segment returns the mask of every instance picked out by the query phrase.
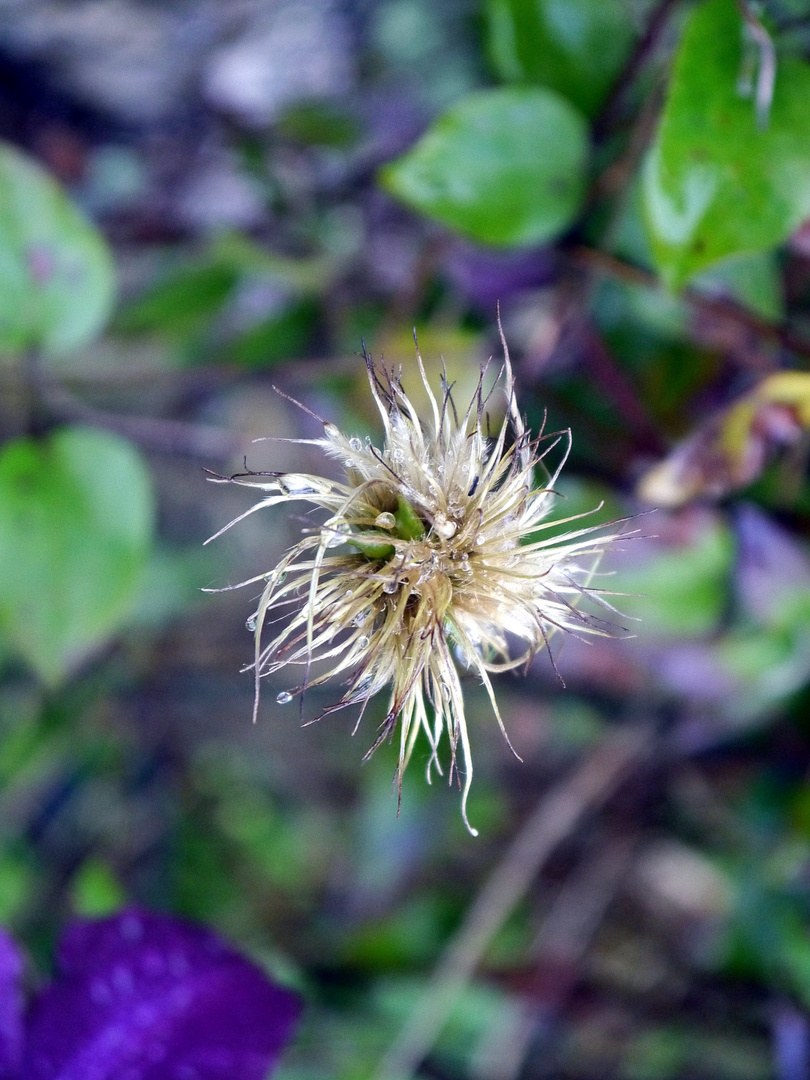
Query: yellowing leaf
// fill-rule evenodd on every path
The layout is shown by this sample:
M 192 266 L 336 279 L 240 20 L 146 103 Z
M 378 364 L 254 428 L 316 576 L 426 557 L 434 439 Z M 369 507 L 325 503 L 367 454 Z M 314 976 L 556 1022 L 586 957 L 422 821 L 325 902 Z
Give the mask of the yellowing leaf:
M 646 501 L 664 507 L 676 507 L 696 498 L 716 499 L 750 483 L 758 476 L 772 451 L 781 446 L 794 444 L 805 430 L 810 429 L 810 372 L 780 372 L 766 378 L 751 391 L 700 428 L 676 447 L 672 453 L 643 477 L 638 488 L 639 495 Z

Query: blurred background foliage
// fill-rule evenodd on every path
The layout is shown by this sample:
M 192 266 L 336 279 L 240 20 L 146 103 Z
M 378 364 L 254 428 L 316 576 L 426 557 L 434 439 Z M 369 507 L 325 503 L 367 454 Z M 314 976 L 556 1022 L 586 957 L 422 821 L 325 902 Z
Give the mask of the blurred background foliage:
M 810 1074 L 810 489 L 810 7 L 803 0 L 296 0 L 5 0 L 0 9 L 0 912 L 44 974 L 57 928 L 71 912 L 103 914 L 130 900 L 213 925 L 306 994 L 305 1026 L 278 1075 L 284 1080 L 432 1077 L 448 1080 L 805 1080 Z M 340 715 L 308 728 L 269 691 L 251 726 L 249 592 L 204 593 L 266 570 L 301 530 L 293 515 L 255 515 L 208 547 L 202 542 L 249 505 L 240 489 L 207 486 L 204 470 L 321 468 L 310 448 L 252 439 L 311 437 L 318 429 L 273 386 L 352 432 L 375 430 L 359 343 L 414 376 L 412 328 L 434 373 L 443 360 L 462 400 L 487 356 L 497 355 L 496 303 L 516 365 L 520 402 L 534 430 L 573 430 L 573 450 L 560 484 L 559 516 L 594 510 L 593 522 L 640 515 L 606 567 L 627 627 L 611 639 L 552 641 L 558 672 L 540 655 L 523 680 L 500 677 L 497 694 L 521 763 L 510 755 L 476 686 L 467 688 L 477 774 L 469 805 L 480 839 L 464 832 L 456 792 L 408 777 L 398 817 L 390 748 L 359 764 L 382 712 L 370 709 L 356 737 Z M 306 719 L 336 697 L 313 691 Z

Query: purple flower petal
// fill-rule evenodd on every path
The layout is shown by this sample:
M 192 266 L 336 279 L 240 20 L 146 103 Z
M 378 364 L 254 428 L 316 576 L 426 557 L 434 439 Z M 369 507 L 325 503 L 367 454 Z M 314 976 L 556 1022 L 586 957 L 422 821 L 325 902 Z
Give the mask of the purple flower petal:
M 132 910 L 102 921 L 78 921 L 69 927 L 59 947 L 59 974 L 51 987 L 43 993 L 32 1014 L 21 1071 L 27 1080 L 264 1080 L 291 1035 L 301 1007 L 297 996 L 273 984 L 260 969 L 231 950 L 217 936 L 200 927 L 169 917 Z
M 23 1039 L 23 1011 L 22 992 L 20 982 L 23 969 L 23 958 L 13 939 L 4 930 L 0 929 L 0 1080 L 10 1080 L 18 1075 Z

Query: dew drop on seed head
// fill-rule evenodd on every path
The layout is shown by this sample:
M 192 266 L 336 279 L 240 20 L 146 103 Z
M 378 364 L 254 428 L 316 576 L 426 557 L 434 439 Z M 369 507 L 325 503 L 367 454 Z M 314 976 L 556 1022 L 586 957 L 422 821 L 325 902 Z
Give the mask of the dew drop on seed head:
M 294 474 L 289 474 L 279 480 L 278 483 L 281 490 L 291 496 L 303 496 L 317 493 L 317 489 L 304 477 Z
M 365 636 L 360 636 L 357 640 L 357 644 L 358 648 L 363 649 L 367 648 L 370 642 L 369 637 Z
M 391 459 L 396 462 L 401 462 L 404 458 L 404 453 L 402 449 L 398 447 L 394 447 L 390 453 Z
M 449 539 L 457 532 L 457 523 L 449 521 L 443 512 L 437 512 L 434 517 L 434 529 L 436 533 L 444 539 Z
M 362 448 L 362 444 L 361 440 L 357 437 L 353 437 L 349 440 L 349 444 L 352 450 L 356 451 L 360 451 Z
M 397 591 L 398 587 L 398 582 L 392 580 L 384 583 L 382 591 L 387 594 L 392 594 Z
M 292 694 L 286 691 L 282 691 L 277 694 L 276 699 L 277 703 L 284 704 L 289 703 L 292 699 Z
M 332 530 L 332 534 L 326 545 L 329 548 L 334 548 L 342 545 L 345 541 L 345 537 L 351 530 L 349 525 L 345 522 L 341 522 Z
M 255 614 L 248 617 L 245 624 L 248 631 L 253 632 L 256 630 L 258 620 Z
M 388 530 L 392 529 L 396 527 L 396 519 L 394 514 L 389 512 L 381 512 L 374 521 L 375 526 Z

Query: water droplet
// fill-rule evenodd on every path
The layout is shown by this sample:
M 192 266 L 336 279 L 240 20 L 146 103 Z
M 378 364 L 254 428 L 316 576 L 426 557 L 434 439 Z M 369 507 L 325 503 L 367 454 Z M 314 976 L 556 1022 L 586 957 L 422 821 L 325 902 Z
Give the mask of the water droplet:
M 444 513 L 440 511 L 435 514 L 433 523 L 434 531 L 440 536 L 445 539 L 449 539 L 454 535 L 457 530 L 457 526 L 455 522 L 449 521 Z
M 317 490 L 307 478 L 303 476 L 294 474 L 288 474 L 279 480 L 279 486 L 283 491 L 292 496 L 302 496 L 316 494 Z
M 333 438 L 340 435 L 340 431 L 336 425 L 330 422 L 326 422 L 324 425 L 324 434 L 329 438 Z
M 289 703 L 292 699 L 292 694 L 286 691 L 282 691 L 277 694 L 276 699 L 277 703 L 284 704 Z
M 148 951 L 143 959 L 143 967 L 145 972 L 151 976 L 157 976 L 162 974 L 165 966 L 163 956 L 159 952 L 153 951 Z
M 389 512 L 382 512 L 376 517 L 374 524 L 380 528 L 389 530 L 396 527 L 396 519 L 394 514 Z
M 112 975 L 112 982 L 114 989 L 118 994 L 127 995 L 131 993 L 134 989 L 135 983 L 133 975 L 129 969 L 123 965 L 117 965 L 114 969 Z
M 246 629 L 251 632 L 255 632 L 258 622 L 257 615 L 253 613 L 246 621 Z
M 480 546 L 484 544 L 485 542 L 485 538 L 483 534 L 479 534 L 476 538 L 475 543 Z
M 179 979 L 187 975 L 189 971 L 189 962 L 185 955 L 179 951 L 171 952 L 168 958 L 168 969 L 172 976 Z
M 396 462 L 400 462 L 404 460 L 404 451 L 398 447 L 394 447 L 390 452 L 390 456 L 392 460 Z
M 357 640 L 357 644 L 358 648 L 363 649 L 367 648 L 370 642 L 369 637 L 365 636 L 360 636 Z
M 343 522 L 329 530 L 331 534 L 326 546 L 329 548 L 334 548 L 342 545 L 345 541 L 344 537 L 352 531 L 347 523 Z
M 91 999 L 95 1004 L 100 1005 L 108 1004 L 112 999 L 112 992 L 108 985 L 101 979 L 94 979 L 90 988 L 90 995 Z
M 371 614 L 371 608 L 366 608 L 355 615 L 352 621 L 353 625 L 358 627 L 364 624 Z
M 364 439 L 365 447 L 368 449 L 370 449 L 372 445 L 372 441 L 370 436 L 366 435 Z
M 396 592 L 399 586 L 397 581 L 393 580 L 389 580 L 383 584 L 382 591 L 387 594 L 392 594 Z
M 352 437 L 349 441 L 349 444 L 352 450 L 356 451 L 360 451 L 362 448 L 362 443 L 360 439 L 356 437 Z

